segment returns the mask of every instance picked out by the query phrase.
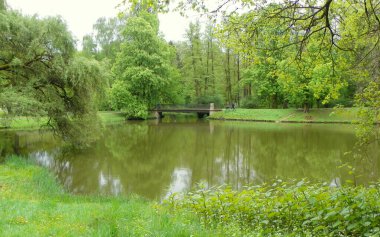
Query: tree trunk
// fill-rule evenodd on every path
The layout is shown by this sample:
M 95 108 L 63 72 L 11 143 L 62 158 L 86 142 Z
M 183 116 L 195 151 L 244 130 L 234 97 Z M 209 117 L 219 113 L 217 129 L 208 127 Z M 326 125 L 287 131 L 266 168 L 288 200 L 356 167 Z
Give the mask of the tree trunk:
M 196 97 L 198 97 L 200 96 L 199 79 L 197 79 L 197 71 L 195 55 L 194 48 L 194 43 L 192 39 L 191 46 L 191 52 L 192 62 L 193 72 L 193 76 L 195 91 Z
M 206 68 L 205 83 L 204 81 L 205 85 L 204 86 L 205 94 L 207 94 L 208 86 L 209 72 L 209 68 L 210 52 L 210 41 L 208 41 L 207 44 L 207 53 L 206 64 Z
M 309 107 L 310 107 L 308 102 L 304 102 L 303 111 L 305 113 L 309 113 Z
M 227 48 L 226 55 L 225 75 L 226 81 L 226 98 L 229 104 L 230 103 L 231 105 L 232 101 L 232 91 L 231 78 L 230 61 L 230 49 Z
M 213 43 L 213 39 L 212 37 L 214 36 L 211 36 L 210 46 L 211 54 L 211 72 L 212 80 L 213 92 L 214 96 L 216 92 L 215 83 L 215 79 L 214 62 L 214 56 Z
M 237 88 L 238 86 L 237 91 L 237 104 L 240 105 L 240 82 L 241 78 L 240 71 L 240 55 L 238 52 L 237 57 Z

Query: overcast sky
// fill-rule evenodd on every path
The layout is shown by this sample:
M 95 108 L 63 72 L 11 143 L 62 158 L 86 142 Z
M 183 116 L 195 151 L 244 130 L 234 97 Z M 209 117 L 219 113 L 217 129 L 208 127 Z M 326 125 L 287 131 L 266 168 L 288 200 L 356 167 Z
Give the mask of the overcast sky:
M 69 29 L 78 40 L 82 39 L 84 35 L 92 32 L 92 27 L 98 18 L 103 17 L 115 17 L 118 11 L 116 7 L 122 0 L 7 0 L 8 5 L 13 9 L 20 10 L 25 14 L 31 15 L 36 14 L 40 16 L 51 16 L 60 15 L 65 19 L 68 25 Z M 185 34 L 185 28 L 187 28 L 190 20 L 182 17 L 177 13 L 168 13 L 170 14 L 160 15 L 160 30 L 164 33 L 166 40 L 177 41 L 183 39 L 183 35 Z

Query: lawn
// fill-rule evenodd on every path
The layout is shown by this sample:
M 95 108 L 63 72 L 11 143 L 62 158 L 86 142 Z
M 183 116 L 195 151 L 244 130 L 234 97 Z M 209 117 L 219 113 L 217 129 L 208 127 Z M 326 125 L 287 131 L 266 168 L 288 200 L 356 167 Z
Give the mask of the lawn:
M 337 122 L 346 123 L 350 123 L 356 120 L 357 109 L 349 108 L 344 109 L 311 109 L 308 113 L 304 113 L 303 110 L 297 109 L 234 109 L 236 110 L 227 109 L 213 114 L 208 118 L 212 119 L 233 120 L 263 121 L 274 122 L 309 122 L 330 123 Z
M 12 157 L 0 166 L 0 236 L 192 236 L 218 236 L 203 229 L 197 220 L 189 218 L 185 221 L 183 215 L 173 215 L 162 209 L 155 202 L 144 200 L 136 196 L 121 197 L 74 196 L 65 192 L 46 169 L 33 165 L 24 159 Z
M 37 129 L 42 128 L 46 125 L 47 121 L 48 121 L 46 117 L 41 117 L 37 118 L 35 117 L 17 116 L 11 119 L 10 118 L 2 117 L 1 110 L 0 113 L 0 128 L 17 129 Z M 125 121 L 125 114 L 121 112 L 107 111 L 99 111 L 98 116 L 104 124 L 108 124 L 117 123 Z
M 112 123 L 124 122 L 126 120 L 126 116 L 125 114 L 121 112 L 109 111 L 100 111 L 99 110 L 98 115 L 103 122 L 103 123 L 107 124 Z

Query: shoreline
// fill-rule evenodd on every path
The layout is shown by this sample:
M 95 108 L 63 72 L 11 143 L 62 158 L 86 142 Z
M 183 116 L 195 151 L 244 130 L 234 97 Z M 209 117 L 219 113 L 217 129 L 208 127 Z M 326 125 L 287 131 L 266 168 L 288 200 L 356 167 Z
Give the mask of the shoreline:
M 210 120 L 221 121 L 236 121 L 249 122 L 268 123 L 292 123 L 309 124 L 313 124 L 311 123 L 318 124 L 349 124 L 356 125 L 356 123 L 352 121 L 290 121 L 286 121 L 268 120 L 264 120 L 248 119 L 230 118 L 206 118 Z M 380 123 L 375 123 L 378 124 Z
M 241 235 L 253 233 L 265 233 L 274 235 L 288 233 L 287 224 L 291 224 L 292 229 L 305 226 L 296 234 L 315 233 L 323 221 L 324 229 L 318 229 L 318 234 L 323 235 L 333 232 L 343 232 L 349 235 L 369 233 L 377 235 L 380 231 L 377 225 L 380 216 L 372 217 L 373 212 L 378 213 L 379 207 L 379 183 L 366 187 L 345 185 L 337 188 L 333 188 L 316 183 L 312 184 L 305 180 L 289 183 L 278 180 L 272 184 L 260 186 L 240 192 L 221 187 L 212 189 L 206 192 L 202 190 L 188 193 L 181 199 L 172 198 L 162 203 L 147 200 L 132 194 L 128 196 L 77 195 L 67 192 L 64 187 L 49 170 L 21 157 L 13 155 L 0 164 L 0 190 L 2 207 L 6 210 L 18 210 L 14 212 L 6 211 L 0 214 L 0 233 L 5 236 L 46 236 L 50 235 L 59 236 L 111 236 L 115 235 L 136 236 L 145 236 L 149 233 L 153 233 L 157 236 L 230 236 L 234 233 Z M 342 210 L 347 210 L 351 213 L 350 218 L 346 220 Z M 301 203 L 289 209 L 288 201 Z M 219 215 L 221 210 L 226 219 L 213 218 Z M 273 226 L 269 223 L 283 223 L 283 227 Z M 348 197 L 355 205 L 345 204 Z M 310 215 L 320 217 L 315 220 L 310 219 Z M 258 210 L 265 214 L 261 215 L 255 214 Z M 310 199 L 316 199 L 320 202 L 310 202 Z M 309 221 L 309 225 L 303 226 L 305 221 Z M 291 195 L 284 196 L 284 190 Z M 232 224 L 237 229 L 230 229 Z M 279 213 L 277 207 L 284 211 Z M 202 193 L 201 199 L 198 192 Z M 268 198 L 268 190 L 271 194 Z M 242 208 L 242 202 L 246 207 Z
M 295 123 L 304 124 L 350 124 L 354 125 L 358 124 L 357 117 L 357 108 L 331 109 L 332 108 L 311 109 L 309 113 L 305 113 L 301 110 L 297 109 L 242 109 L 238 108 L 234 110 L 230 110 L 230 109 L 217 112 L 205 118 L 209 120 L 224 121 L 234 121 L 266 123 L 290 123 L 297 124 Z M 2 126 L 0 123 L 0 131 L 36 130 L 48 130 L 48 127 L 44 126 L 46 118 L 16 117 L 9 126 Z M 119 123 L 127 121 L 124 113 L 113 111 L 98 111 L 98 117 L 104 125 Z M 373 124 L 380 124 L 380 121 Z M 149 118 L 146 120 L 150 120 L 154 118 Z
M 357 115 L 358 109 L 356 108 L 330 109 L 332 108 L 310 109 L 309 113 L 304 113 L 302 110 L 298 109 L 239 109 L 241 108 L 233 110 L 224 110 L 220 112 L 213 113 L 213 114 L 207 118 L 211 120 L 234 121 L 266 122 L 275 123 L 291 123 L 310 124 L 314 123 L 319 124 L 356 124 L 358 119 Z

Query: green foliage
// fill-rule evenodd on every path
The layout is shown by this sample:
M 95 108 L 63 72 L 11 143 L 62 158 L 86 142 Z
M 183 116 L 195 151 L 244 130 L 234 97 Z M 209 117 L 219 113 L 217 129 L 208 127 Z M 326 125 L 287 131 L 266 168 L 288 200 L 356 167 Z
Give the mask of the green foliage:
M 239 60 L 239 56 L 230 50 L 226 53 L 224 47 L 216 37 L 215 26 L 211 21 L 206 24 L 206 29 L 202 32 L 201 22 L 190 23 L 186 32 L 186 41 L 175 43 L 177 54 L 175 63 L 180 70 L 181 74 L 181 93 L 186 103 L 198 103 L 206 98 L 210 98 L 215 97 L 216 103 L 220 104 L 237 102 L 241 92 L 238 88 L 238 80 L 240 80 L 240 68 L 241 64 Z M 223 101 L 219 102 L 220 97 Z
M 379 135 L 380 131 L 379 127 L 380 117 L 380 83 L 375 81 L 371 81 L 367 86 L 362 93 L 358 94 L 356 98 L 356 103 L 360 106 L 359 115 L 359 124 L 361 125 L 357 130 L 357 135 L 359 139 L 359 145 L 366 145 L 374 141 L 379 139 Z
M 303 181 L 296 183 L 289 183 L 279 180 L 271 185 L 264 185 L 249 187 L 239 191 L 221 187 L 207 190 L 203 189 L 186 194 L 182 197 L 177 195 L 172 196 L 165 204 L 174 212 L 191 212 L 197 215 L 205 226 L 209 228 L 220 228 L 228 234 L 241 235 L 255 235 L 275 236 L 279 235 L 308 236 L 375 236 L 380 234 L 379 222 L 380 224 L 380 184 L 377 183 L 368 187 L 348 187 L 332 188 L 319 184 L 313 184 Z
M 255 96 L 248 96 L 244 98 L 243 98 L 240 105 L 241 108 L 250 109 L 256 109 L 264 106 L 260 103 L 260 99 Z
M 155 16 L 148 14 L 140 14 L 144 17 L 133 17 L 129 18 L 123 32 L 123 35 L 126 41 L 122 45 L 121 50 L 113 67 L 113 71 L 117 81 L 111 91 L 110 101 L 114 108 L 125 110 L 133 117 L 146 117 L 146 110 L 159 103 L 163 103 L 169 99 L 171 92 L 165 91 L 171 89 L 175 91 L 173 79 L 174 71 L 170 64 L 171 51 L 167 44 L 162 39 L 158 37 L 158 33 L 154 22 Z
M 117 52 L 120 50 L 120 46 L 123 40 L 122 30 L 128 17 L 124 16 L 125 17 L 119 17 L 107 18 L 103 17 L 99 18 L 93 26 L 93 33 L 90 35 L 85 35 L 82 44 L 83 48 L 82 52 L 83 52 L 88 56 L 92 56 L 99 60 L 109 60 L 112 65 L 116 61 Z
M 6 10 L 6 1 L 4 0 L 0 0 L 0 11 Z
M 137 100 L 130 92 L 127 88 L 128 88 L 128 86 L 125 82 L 121 81 L 116 81 L 110 91 L 110 101 L 111 105 L 114 110 L 120 110 L 125 112 L 126 113 L 126 117 L 137 118 L 147 118 L 148 114 L 147 110 L 148 110 L 147 106 Z
M 224 103 L 224 101 L 221 95 L 204 95 L 206 96 L 202 96 L 195 98 L 195 103 L 198 104 L 207 104 L 214 103 L 214 106 L 219 108 L 223 107 Z
M 74 48 L 73 41 L 64 24 L 60 18 L 49 18 L 40 20 L 35 17 L 26 17 L 14 12 L 2 12 L 0 15 L 1 40 L 0 59 L 0 83 L 2 86 L 0 90 L 0 103 L 2 108 L 7 110 L 8 114 L 29 115 L 47 114 L 47 110 L 43 107 L 44 99 L 48 99 L 44 95 L 44 89 L 54 94 L 54 87 L 60 86 L 62 70 L 61 66 L 65 65 L 69 59 L 73 54 Z M 8 38 L 12 38 L 11 42 Z
M 84 140 L 78 141 L 78 134 L 88 133 L 80 128 L 90 128 L 94 131 L 97 123 L 95 114 L 99 97 L 105 84 L 104 75 L 99 64 L 95 61 L 75 55 L 74 41 L 62 19 L 58 17 L 52 17 L 40 19 L 36 16 L 23 16 L 16 12 L 0 12 L 0 42 L 2 46 L 0 50 L 0 107 L 7 112 L 8 117 L 24 115 L 31 116 L 47 116 L 49 125 L 62 135 L 62 137 L 68 140 L 74 139 L 74 144 L 83 145 Z M 89 141 L 96 138 L 92 137 Z
M 91 35 L 86 35 L 83 37 L 82 44 L 82 53 L 88 57 L 94 56 L 97 52 L 97 45 Z
M 138 14 L 142 12 L 148 12 L 152 13 L 163 12 L 167 12 L 168 10 L 169 0 L 123 0 L 122 3 L 128 7 L 130 12 L 135 13 L 133 14 Z
M 277 79 L 276 70 L 272 67 L 276 67 L 275 60 L 269 57 L 264 61 L 266 62 L 259 63 L 259 61 L 254 65 L 244 71 L 243 80 L 240 82 L 244 85 L 249 83 L 253 88 L 253 94 L 255 95 L 256 103 L 260 104 L 260 107 L 275 108 L 280 104 L 283 103 L 282 94 L 283 93 L 280 88 Z M 253 102 L 253 97 L 248 97 L 245 102 L 246 103 L 249 101 Z M 250 107 L 254 108 L 252 104 Z

